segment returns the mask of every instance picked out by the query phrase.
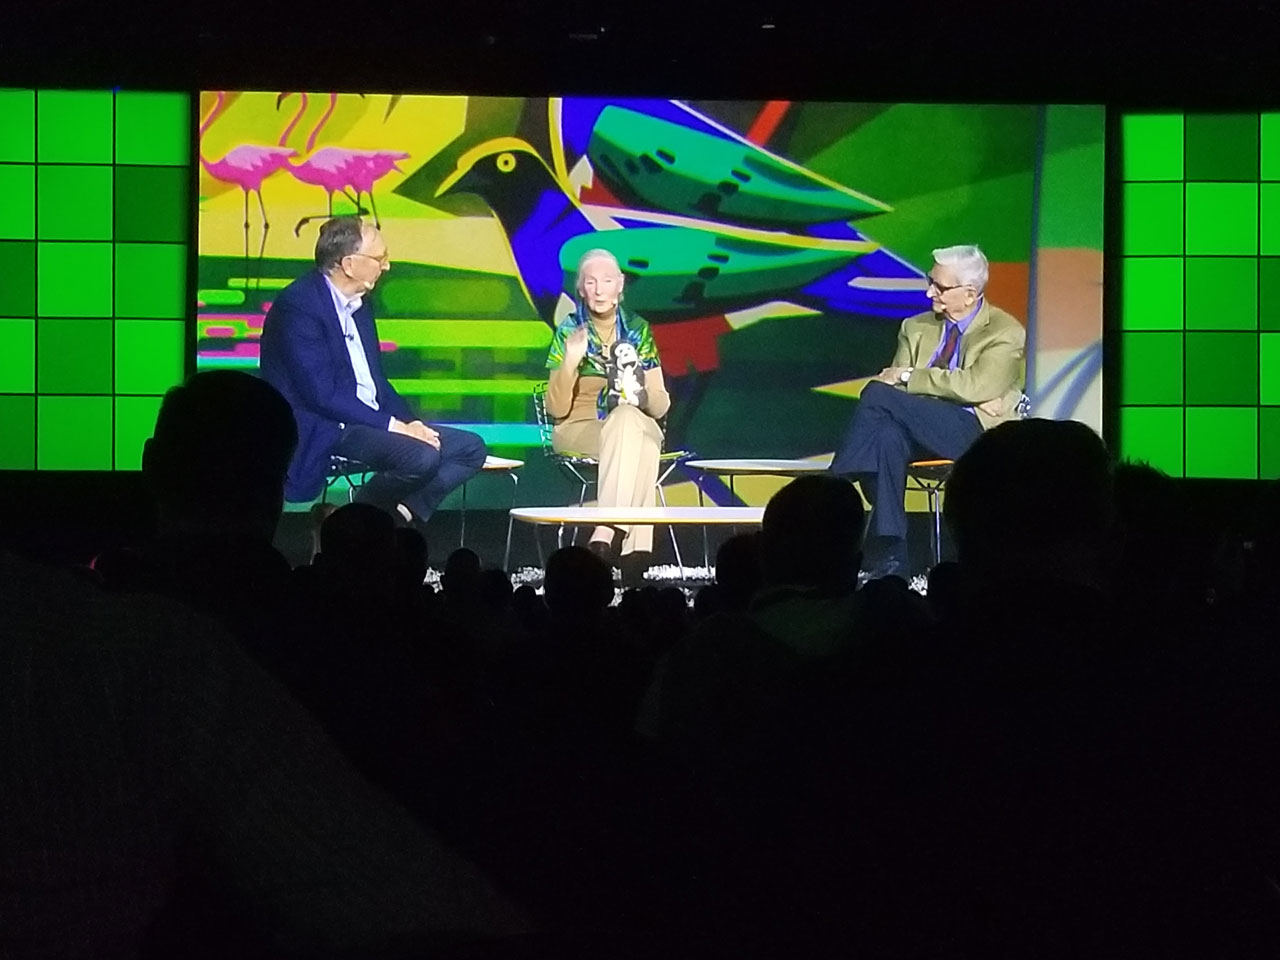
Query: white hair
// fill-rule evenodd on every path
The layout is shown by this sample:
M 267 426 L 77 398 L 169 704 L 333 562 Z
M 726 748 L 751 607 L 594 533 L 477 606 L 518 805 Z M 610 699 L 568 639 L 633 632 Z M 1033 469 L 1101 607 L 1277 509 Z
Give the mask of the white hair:
M 977 245 L 956 245 L 932 250 L 933 259 L 938 265 L 949 267 L 955 271 L 959 284 L 971 287 L 981 296 L 989 279 L 989 264 L 987 258 Z
M 587 251 L 581 256 L 578 263 L 575 284 L 575 289 L 581 296 L 584 270 L 587 264 L 594 260 L 607 260 L 612 262 L 620 277 L 624 276 L 621 270 L 620 265 L 615 255 L 609 250 L 602 248 L 595 248 Z

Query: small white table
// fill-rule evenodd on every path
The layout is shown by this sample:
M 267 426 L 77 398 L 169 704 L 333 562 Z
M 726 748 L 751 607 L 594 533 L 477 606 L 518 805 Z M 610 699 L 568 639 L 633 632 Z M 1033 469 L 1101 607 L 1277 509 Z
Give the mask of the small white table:
M 579 526 L 652 525 L 698 525 L 759 526 L 763 521 L 764 507 L 588 507 L 568 506 L 563 507 L 515 508 L 510 510 L 510 518 L 535 525 Z M 538 539 L 539 558 L 545 567 L 541 543 Z
M 481 469 L 481 474 L 493 475 L 498 474 L 509 476 L 512 483 L 511 506 L 515 507 L 515 501 L 518 490 L 519 476 L 517 471 L 526 464 L 523 460 L 498 457 L 488 455 Z M 465 547 L 466 516 L 467 506 L 467 481 L 462 484 L 460 492 L 460 547 Z M 504 570 L 509 564 L 511 533 L 511 524 L 509 519 L 506 547 L 506 554 L 504 558 Z

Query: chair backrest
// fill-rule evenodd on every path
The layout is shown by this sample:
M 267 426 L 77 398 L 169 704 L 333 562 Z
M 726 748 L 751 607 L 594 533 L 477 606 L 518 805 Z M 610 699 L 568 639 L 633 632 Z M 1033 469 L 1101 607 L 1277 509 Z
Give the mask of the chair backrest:
M 548 384 L 544 381 L 535 384 L 532 395 L 534 410 L 538 425 L 542 450 L 545 455 L 553 455 L 553 431 L 554 425 L 546 408 L 546 393 Z

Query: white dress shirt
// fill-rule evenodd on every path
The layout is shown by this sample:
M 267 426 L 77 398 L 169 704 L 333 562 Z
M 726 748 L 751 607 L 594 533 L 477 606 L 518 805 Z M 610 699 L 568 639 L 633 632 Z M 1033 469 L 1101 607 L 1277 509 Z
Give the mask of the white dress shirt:
M 356 395 L 359 400 L 374 410 L 378 410 L 377 392 L 360 335 L 354 319 L 354 314 L 362 304 L 362 295 L 350 299 L 338 289 L 326 275 L 325 280 L 331 293 L 352 366 L 356 382 Z

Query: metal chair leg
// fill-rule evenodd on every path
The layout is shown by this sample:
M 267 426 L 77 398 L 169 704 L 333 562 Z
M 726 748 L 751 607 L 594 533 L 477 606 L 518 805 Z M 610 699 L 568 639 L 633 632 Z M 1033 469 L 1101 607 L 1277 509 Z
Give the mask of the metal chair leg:
M 933 516 L 933 547 L 935 566 L 941 562 L 941 516 L 939 490 L 938 486 L 931 486 L 928 491 L 929 506 Z
M 460 548 L 465 547 L 466 513 L 467 507 L 467 484 L 465 481 L 461 486 L 460 521 Z
M 503 568 L 505 572 L 510 572 L 510 560 L 514 518 L 511 512 L 515 509 L 519 478 L 515 471 L 509 471 L 508 475 L 512 478 L 513 486 L 509 512 Z

